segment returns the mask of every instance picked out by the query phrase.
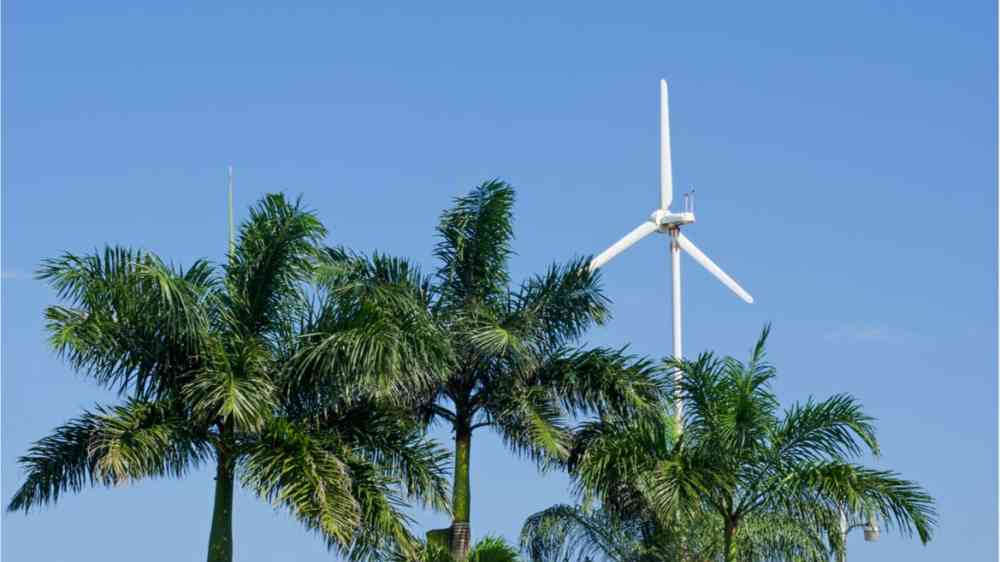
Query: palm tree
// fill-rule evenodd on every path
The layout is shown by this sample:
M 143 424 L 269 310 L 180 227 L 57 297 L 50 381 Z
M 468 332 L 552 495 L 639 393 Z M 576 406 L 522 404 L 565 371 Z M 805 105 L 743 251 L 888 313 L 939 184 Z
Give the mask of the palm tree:
M 427 423 L 442 422 L 450 426 L 454 434 L 454 462 L 450 536 L 452 555 L 461 561 L 468 553 L 471 494 L 469 476 L 473 433 L 478 429 L 493 428 L 513 451 L 541 463 L 561 461 L 568 452 L 567 416 L 615 409 L 622 410 L 657 403 L 662 391 L 656 370 L 649 362 L 632 358 L 621 350 L 572 347 L 587 328 L 608 318 L 607 301 L 601 293 L 597 277 L 582 259 L 552 267 L 512 288 L 507 266 L 511 255 L 513 188 L 500 181 L 487 181 L 456 201 L 443 215 L 437 228 L 439 239 L 435 252 L 440 263 L 434 278 L 411 277 L 407 283 L 424 295 L 428 313 L 433 317 L 439 339 L 448 346 L 450 359 L 442 364 L 443 380 L 428 394 L 421 410 Z M 348 268 L 372 269 L 366 257 L 341 254 L 338 259 Z
M 119 394 L 121 403 L 85 412 L 37 442 L 20 460 L 27 478 L 8 505 L 10 512 L 56 502 L 62 493 L 94 485 L 115 486 L 146 478 L 181 477 L 205 463 L 215 461 L 215 495 L 207 559 L 211 562 L 232 560 L 232 509 L 235 480 L 321 534 L 330 546 L 359 559 L 387 549 L 407 548 L 412 540 L 397 506 L 402 498 L 417 499 L 438 507 L 446 505 L 445 453 L 424 439 L 418 420 L 400 414 L 404 405 L 383 400 L 394 387 L 420 393 L 428 377 L 423 361 L 441 347 L 418 339 L 422 331 L 411 328 L 429 316 L 394 314 L 394 306 L 405 308 L 405 300 L 386 298 L 373 282 L 354 290 L 355 309 L 334 308 L 322 288 L 312 290 L 307 283 L 315 271 L 325 230 L 315 215 L 280 195 L 268 195 L 252 211 L 222 271 L 201 260 L 186 270 L 167 265 L 153 254 L 113 246 L 93 255 L 67 255 L 45 261 L 39 273 L 68 304 L 46 308 L 51 343 L 72 367 Z M 338 362 L 309 367 L 306 358 L 320 345 L 337 354 Z M 410 334 L 388 344 L 366 327 L 376 317 L 386 329 Z M 362 358 L 351 351 L 373 341 Z M 323 379 L 324 388 L 309 385 Z
M 584 424 L 577 433 L 569 465 L 579 505 L 556 505 L 531 515 L 522 526 L 521 546 L 533 562 L 599 561 L 604 562 L 653 562 L 681 560 L 699 561 L 719 559 L 721 551 L 721 520 L 715 513 L 696 509 L 664 518 L 653 511 L 643 493 L 643 484 L 658 464 L 668 460 L 676 444 L 673 417 L 664 412 L 658 415 L 622 417 L 608 416 Z M 765 552 L 769 560 L 826 561 L 828 555 L 823 532 L 793 520 L 781 522 L 759 513 L 748 519 L 741 530 L 740 539 L 748 562 Z
M 852 396 L 838 395 L 823 401 L 794 405 L 779 416 L 777 399 L 769 386 L 777 371 L 765 361 L 765 344 L 769 329 L 764 330 L 747 364 L 705 353 L 693 361 L 670 361 L 668 366 L 682 371 L 681 390 L 685 413 L 683 434 L 667 412 L 627 417 L 608 415 L 583 423 L 576 433 L 568 468 L 582 506 L 557 506 L 531 516 L 522 530 L 522 544 L 534 562 L 564 562 L 570 558 L 627 562 L 652 559 L 723 560 L 790 560 L 823 561 L 840 549 L 839 512 L 843 508 L 854 521 L 874 514 L 906 533 L 915 531 L 923 543 L 929 540 L 935 523 L 933 501 L 919 486 L 890 471 L 872 470 L 853 461 L 866 450 L 877 455 L 879 451 L 872 423 Z
M 578 505 L 559 504 L 533 514 L 525 521 L 521 534 L 522 550 L 528 554 L 532 562 L 568 562 L 573 560 L 592 562 L 650 562 L 719 560 L 723 550 L 721 542 L 722 530 L 721 520 L 710 511 L 684 520 L 673 519 L 668 525 L 654 515 L 624 517 L 620 514 L 604 508 L 588 509 Z M 778 521 L 756 514 L 745 521 L 737 538 L 739 546 L 739 560 L 746 562 L 758 560 L 784 560 L 800 562 L 827 562 L 830 550 L 824 542 L 824 531 L 793 520 Z

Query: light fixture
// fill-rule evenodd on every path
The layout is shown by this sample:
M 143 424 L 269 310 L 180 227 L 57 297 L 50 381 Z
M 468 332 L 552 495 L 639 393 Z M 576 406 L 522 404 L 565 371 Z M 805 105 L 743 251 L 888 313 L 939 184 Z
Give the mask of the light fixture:
M 880 536 L 880 530 L 874 517 L 870 515 L 868 523 L 864 526 L 864 538 L 866 542 L 874 542 L 878 540 Z

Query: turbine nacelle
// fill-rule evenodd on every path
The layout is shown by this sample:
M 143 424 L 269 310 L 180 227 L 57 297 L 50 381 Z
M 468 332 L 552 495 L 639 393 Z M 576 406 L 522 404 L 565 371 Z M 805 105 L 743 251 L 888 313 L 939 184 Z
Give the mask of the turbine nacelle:
M 693 223 L 695 222 L 695 217 L 693 212 L 672 213 L 671 211 L 663 209 L 659 209 L 650 214 L 650 221 L 654 224 L 658 226 L 660 232 L 668 233 L 670 229 Z

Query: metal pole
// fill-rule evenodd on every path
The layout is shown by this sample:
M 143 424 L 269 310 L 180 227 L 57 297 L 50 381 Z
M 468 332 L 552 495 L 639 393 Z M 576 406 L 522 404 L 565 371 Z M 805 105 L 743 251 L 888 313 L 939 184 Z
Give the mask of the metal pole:
M 837 552 L 837 562 L 846 562 L 847 536 L 849 529 L 846 514 L 843 508 L 838 508 L 840 522 L 841 547 Z
M 228 255 L 231 260 L 234 249 L 234 236 L 233 213 L 233 167 L 231 164 L 228 168 L 227 180 L 228 186 Z
M 683 358 L 682 346 L 682 329 L 680 255 L 681 249 L 676 239 L 680 229 L 675 227 L 670 230 L 671 269 L 672 277 L 672 329 L 673 357 L 678 360 Z M 683 403 L 680 385 L 683 375 L 682 370 L 676 369 L 673 374 L 675 385 L 674 407 L 675 411 L 675 426 L 679 438 L 683 430 Z M 686 539 L 682 534 L 681 541 L 681 560 L 687 559 L 687 550 Z M 678 516 L 681 510 L 678 506 Z
M 676 239 L 680 229 L 672 228 L 670 234 L 672 281 L 672 324 L 673 346 L 673 357 L 677 360 L 681 360 L 683 356 L 682 347 L 682 327 L 680 257 L 680 248 Z M 680 390 L 680 383 L 682 379 L 682 371 L 678 369 L 674 371 L 675 391 L 675 417 L 678 431 L 682 431 L 683 407 L 682 398 Z

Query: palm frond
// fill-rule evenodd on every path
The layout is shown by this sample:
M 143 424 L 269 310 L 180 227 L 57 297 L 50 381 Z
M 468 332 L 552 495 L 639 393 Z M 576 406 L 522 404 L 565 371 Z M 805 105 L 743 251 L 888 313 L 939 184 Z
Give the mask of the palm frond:
M 119 485 L 143 478 L 167 476 L 180 477 L 212 455 L 207 435 L 193 432 L 172 404 L 132 400 L 123 405 L 108 408 L 100 406 L 58 428 L 50 435 L 36 442 L 18 461 L 26 472 L 25 483 L 19 488 L 8 506 L 8 511 L 29 510 L 33 507 L 56 502 L 63 492 L 78 492 L 87 486 L 104 485 Z
M 769 384 L 775 375 L 774 367 L 762 362 L 762 355 L 746 365 L 730 357 L 721 359 L 709 352 L 700 354 L 694 361 L 671 359 L 666 362 L 668 369 L 679 370 L 682 374 L 679 384 L 674 383 L 674 392 L 678 392 L 684 404 L 684 430 L 691 443 L 709 443 L 719 457 L 737 463 L 755 455 L 766 446 L 765 440 L 778 420 L 776 413 L 778 401 Z
M 504 317 L 488 307 L 468 307 L 461 312 L 451 314 L 449 328 L 455 332 L 462 344 L 461 348 L 468 361 L 485 365 L 502 362 L 506 371 L 530 372 L 537 367 L 540 361 L 539 342 L 531 336 L 519 330 L 510 317 Z
M 448 511 L 449 483 L 447 477 L 449 453 L 433 441 L 423 436 L 423 428 L 404 411 L 389 409 L 371 401 L 352 405 L 350 409 L 335 416 L 324 416 L 315 420 L 317 431 L 334 433 L 353 447 L 354 455 L 367 461 L 386 477 L 398 483 L 404 498 L 427 508 Z
M 779 512 L 760 512 L 742 521 L 735 538 L 740 561 L 749 562 L 828 562 L 830 555 L 830 550 L 824 540 L 826 536 L 824 527 L 813 525 L 811 521 L 789 516 Z
M 497 301 L 506 295 L 508 281 L 507 262 L 512 253 L 511 244 L 513 233 L 511 212 L 514 201 L 514 189 L 500 180 L 491 180 L 480 185 L 467 195 L 456 198 L 452 207 L 443 213 L 438 228 L 439 241 L 434 253 L 441 262 L 437 274 L 443 306 L 459 306 L 468 300 Z
M 804 405 L 796 404 L 786 411 L 781 422 L 777 426 L 771 439 L 782 459 L 800 461 L 818 460 L 824 458 L 843 458 L 861 455 L 863 451 L 855 438 L 856 436 L 873 454 L 878 455 L 879 449 L 871 417 L 865 414 L 855 398 L 846 394 L 839 394 L 817 403 L 810 400 Z
M 535 461 L 543 467 L 564 462 L 569 455 L 570 433 L 563 418 L 563 413 L 554 399 L 548 392 L 540 388 L 515 385 L 509 390 L 496 394 L 494 402 L 486 404 L 486 413 L 489 421 L 500 434 L 505 443 L 514 451 Z
M 608 511 L 621 515 L 633 515 L 646 509 L 646 499 L 642 496 L 643 478 L 656 468 L 658 462 L 669 458 L 677 441 L 673 418 L 665 413 L 648 412 L 641 415 L 607 415 L 595 420 L 584 422 L 574 433 L 572 450 L 566 467 L 573 480 L 573 490 L 586 504 L 598 500 Z
M 628 354 L 625 350 L 598 347 L 587 349 L 560 349 L 546 357 L 531 378 L 532 384 L 547 389 L 559 398 L 564 409 L 577 414 L 604 413 L 633 413 L 639 411 L 659 409 L 668 395 L 662 371 L 647 359 Z
M 638 562 L 642 551 L 642 537 L 634 529 L 604 510 L 587 511 L 577 506 L 559 504 L 533 514 L 523 524 L 520 537 L 521 548 L 532 562 L 594 561 L 599 562 Z
M 243 452 L 239 468 L 243 485 L 275 506 L 285 508 L 309 529 L 317 531 L 332 543 L 345 545 L 352 541 L 361 521 L 363 507 L 354 494 L 349 452 L 341 443 L 328 439 L 318 439 L 300 428 L 283 420 L 275 419 L 268 424 L 257 438 Z
M 519 554 L 516 548 L 511 545 L 501 537 L 493 535 L 487 535 L 475 543 L 471 548 L 468 554 L 468 562 L 519 562 Z
M 591 325 L 604 323 L 610 317 L 609 302 L 600 289 L 599 272 L 590 269 L 588 260 L 578 259 L 564 264 L 553 264 L 544 274 L 529 278 L 512 297 L 511 323 L 517 331 L 550 348 L 556 348 L 579 338 Z
M 213 344 L 210 335 L 211 310 L 216 286 L 214 273 L 208 262 L 197 262 L 186 271 L 167 267 L 157 256 L 121 247 L 107 247 L 103 252 L 80 256 L 68 253 L 58 258 L 44 261 L 37 278 L 47 281 L 70 306 L 49 306 L 45 313 L 51 345 L 77 370 L 89 373 L 98 383 L 124 393 L 130 390 L 137 396 L 156 399 L 176 390 L 184 381 L 184 374 L 203 363 Z
M 371 258 L 337 249 L 330 249 L 319 267 L 326 296 L 302 323 L 300 344 L 287 369 L 294 384 L 306 388 L 332 387 L 347 393 L 361 392 L 387 400 L 398 400 L 426 395 L 440 384 L 451 361 L 449 339 L 442 334 L 429 311 L 429 284 L 416 267 L 403 260 L 380 255 Z M 348 381 L 353 388 L 343 388 Z
M 316 272 L 316 280 L 320 286 L 334 293 L 343 292 L 353 296 L 357 294 L 384 291 L 388 300 L 399 299 L 404 307 L 415 306 L 428 309 L 433 298 L 431 279 L 423 274 L 418 266 L 405 259 L 375 252 L 370 258 L 364 254 L 351 251 L 343 247 L 328 247 L 322 254 Z
M 326 234 L 325 228 L 314 213 L 303 208 L 300 199 L 290 203 L 282 194 L 271 194 L 264 197 L 251 212 L 249 219 L 242 225 L 234 250 L 226 267 L 227 304 L 225 317 L 231 331 L 246 336 L 266 335 L 289 307 L 294 308 L 300 295 L 298 289 L 300 283 L 311 277 L 319 250 L 319 243 Z
M 787 509 L 804 517 L 809 515 L 817 504 L 830 512 L 842 507 L 852 514 L 872 513 L 907 535 L 915 532 L 922 543 L 927 543 L 932 537 L 936 523 L 936 511 L 933 499 L 919 484 L 902 478 L 893 471 L 871 469 L 857 464 L 834 460 L 808 462 L 789 470 L 782 478 L 779 489 L 781 493 L 776 493 L 770 504 L 784 502 Z
M 733 489 L 737 483 L 731 474 L 727 473 L 724 467 L 718 465 L 716 456 L 694 454 L 684 451 L 684 440 L 683 436 L 670 458 L 658 462 L 656 468 L 642 477 L 639 483 L 640 489 L 651 510 L 665 523 L 669 523 L 679 516 L 687 518 L 697 517 L 700 513 L 713 512 L 724 515 L 727 508 L 726 492 Z
M 196 372 L 192 380 L 183 388 L 183 395 L 191 407 L 194 419 L 211 426 L 217 422 L 228 424 L 237 432 L 255 432 L 261 429 L 271 417 L 277 404 L 275 386 L 270 378 L 266 374 L 254 370 L 204 369 Z
M 680 396 L 684 403 L 684 416 L 683 423 L 685 431 L 690 434 L 709 435 L 721 424 L 721 417 L 724 413 L 724 403 L 718 398 L 726 392 L 724 376 L 724 363 L 711 352 L 700 353 L 694 360 L 672 358 L 665 361 L 665 368 L 669 371 L 680 371 L 683 375 L 677 383 L 672 376 L 669 383 L 671 395 Z
M 357 500 L 360 510 L 359 526 L 349 543 L 328 542 L 329 547 L 340 552 L 353 562 L 379 562 L 392 558 L 414 559 L 419 551 L 421 542 L 408 530 L 412 520 L 404 511 L 406 505 L 396 492 L 396 482 L 370 463 L 357 459 L 351 463 L 352 493 Z
M 415 550 L 411 552 L 407 551 L 395 551 L 386 559 L 392 562 L 454 562 L 449 549 L 440 544 L 421 540 L 418 543 Z M 442 529 L 447 533 L 448 529 Z

